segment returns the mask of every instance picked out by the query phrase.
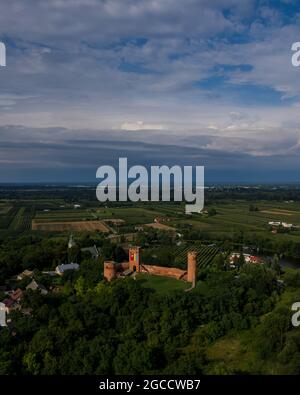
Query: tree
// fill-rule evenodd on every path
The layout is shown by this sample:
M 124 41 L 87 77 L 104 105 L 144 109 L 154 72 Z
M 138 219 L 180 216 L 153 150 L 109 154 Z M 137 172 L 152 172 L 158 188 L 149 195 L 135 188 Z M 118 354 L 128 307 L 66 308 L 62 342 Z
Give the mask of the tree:
M 68 262 L 71 263 L 77 262 L 80 261 L 81 253 L 81 251 L 78 245 L 76 245 L 71 248 L 68 249 Z
M 123 262 L 128 259 L 127 255 L 124 250 L 121 246 L 116 246 L 113 251 L 112 256 L 113 260 L 115 260 L 117 262 Z
M 270 357 L 272 354 L 276 354 L 282 350 L 285 342 L 286 333 L 289 329 L 291 325 L 290 316 L 290 310 L 286 307 L 280 307 L 273 312 L 268 315 L 263 322 L 259 330 L 257 338 L 257 349 L 261 357 L 264 358 Z
M 245 262 L 245 258 L 243 254 L 244 253 L 240 253 L 239 257 L 237 259 L 237 263 L 236 261 L 238 268 L 242 268 L 244 266 Z
M 295 288 L 299 288 L 300 286 L 300 271 L 297 269 L 285 269 L 284 278 L 284 280 L 288 287 L 289 286 Z
M 98 260 L 88 259 L 85 260 L 81 262 L 80 267 L 78 271 L 78 275 L 82 277 L 84 281 L 85 287 L 86 289 L 90 289 L 94 287 L 98 282 L 102 280 L 103 266 L 103 260 L 104 259 L 100 258 Z
M 281 268 L 279 263 L 279 259 L 277 254 L 275 254 L 272 260 L 271 267 L 277 274 L 280 274 L 281 272 Z
M 225 266 L 225 263 L 224 256 L 220 253 L 216 255 L 213 260 L 212 263 L 213 266 L 220 270 L 223 270 Z
M 218 213 L 217 212 L 215 208 L 209 208 L 208 211 L 208 216 L 214 216 Z

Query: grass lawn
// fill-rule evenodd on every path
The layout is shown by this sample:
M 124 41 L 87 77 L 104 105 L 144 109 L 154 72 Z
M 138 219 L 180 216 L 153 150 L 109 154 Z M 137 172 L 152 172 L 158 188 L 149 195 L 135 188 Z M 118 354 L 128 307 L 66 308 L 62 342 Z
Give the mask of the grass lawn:
M 177 280 L 173 278 L 164 277 L 160 276 L 156 276 L 145 274 L 138 274 L 136 278 L 145 288 L 149 288 L 160 294 L 168 294 L 173 291 L 183 291 L 191 286 L 183 280 Z

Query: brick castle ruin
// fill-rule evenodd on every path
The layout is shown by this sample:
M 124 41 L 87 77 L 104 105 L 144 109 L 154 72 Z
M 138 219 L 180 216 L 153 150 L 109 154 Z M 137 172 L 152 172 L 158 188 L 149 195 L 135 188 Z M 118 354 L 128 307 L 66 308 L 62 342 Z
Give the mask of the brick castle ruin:
M 132 275 L 135 273 L 144 273 L 148 274 L 174 278 L 179 280 L 181 279 L 191 283 L 194 287 L 196 283 L 197 259 L 197 253 L 193 251 L 187 253 L 187 269 L 183 270 L 178 268 L 172 268 L 152 265 L 148 265 L 142 262 L 141 257 L 141 251 L 140 247 L 131 247 L 129 250 L 129 262 L 117 263 L 113 261 L 104 261 L 104 278 L 108 281 L 112 280 L 119 277 L 123 277 Z

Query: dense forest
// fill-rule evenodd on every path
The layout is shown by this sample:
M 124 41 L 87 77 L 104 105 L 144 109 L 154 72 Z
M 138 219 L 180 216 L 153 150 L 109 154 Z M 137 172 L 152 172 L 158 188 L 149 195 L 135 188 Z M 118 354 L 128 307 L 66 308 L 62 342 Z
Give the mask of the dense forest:
M 0 374 L 158 374 L 162 373 L 179 374 L 232 374 L 267 373 L 300 374 L 300 331 L 292 327 L 290 306 L 299 295 L 300 278 L 299 271 L 289 271 L 282 276 L 285 286 L 278 282 L 278 274 L 269 267 L 256 265 L 242 265 L 239 270 L 225 271 L 215 265 L 202 274 L 202 278 L 193 292 L 175 292 L 167 296 L 161 296 L 129 278 L 107 283 L 103 281 L 99 267 L 87 259 L 83 259 L 79 273 L 69 273 L 63 277 L 60 292 L 53 292 L 44 296 L 37 292 L 29 290 L 25 292 L 21 308 L 30 309 L 30 315 L 15 311 L 11 313 L 13 328 L 0 330 Z M 243 347 L 252 354 L 248 364 L 243 362 L 239 368 L 233 368 L 228 364 L 210 359 L 210 350 L 214 343 L 227 336 L 238 337 L 244 333 L 248 333 L 248 339 Z

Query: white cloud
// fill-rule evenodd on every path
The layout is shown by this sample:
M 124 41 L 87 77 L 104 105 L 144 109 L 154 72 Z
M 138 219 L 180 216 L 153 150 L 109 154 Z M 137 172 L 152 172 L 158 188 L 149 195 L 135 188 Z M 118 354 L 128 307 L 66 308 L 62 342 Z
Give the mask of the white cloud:
M 0 12 L 0 27 L 13 44 L 8 47 L 8 67 L 0 71 L 1 94 L 0 99 L 0 125 L 17 124 L 29 127 L 41 128 L 39 132 L 30 129 L 26 130 L 26 141 L 49 141 L 54 145 L 65 139 L 65 134 L 91 140 L 101 131 L 100 136 L 150 144 L 170 144 L 228 153 L 242 153 L 254 156 L 284 154 L 297 151 L 300 134 L 299 119 L 300 69 L 291 67 L 291 43 L 299 38 L 299 21 L 295 20 L 286 25 L 282 24 L 279 13 L 265 6 L 255 14 L 254 1 L 226 0 L 184 0 L 166 0 L 116 0 L 112 1 L 82 0 L 27 1 L 11 0 Z M 240 93 L 246 85 L 278 91 L 281 103 L 258 99 L 249 105 L 244 103 Z M 227 92 L 208 83 L 216 77 L 226 80 Z M 232 43 L 229 36 L 233 33 L 245 34 L 245 42 Z M 42 128 L 56 126 L 65 127 L 69 131 L 59 134 Z M 22 140 L 25 133 L 18 130 L 17 137 Z M 249 65 L 244 69 L 239 65 Z
M 123 130 L 132 131 L 154 130 L 162 130 L 165 128 L 161 125 L 157 124 L 146 124 L 142 121 L 138 121 L 136 122 L 125 122 L 121 125 L 121 129 Z

